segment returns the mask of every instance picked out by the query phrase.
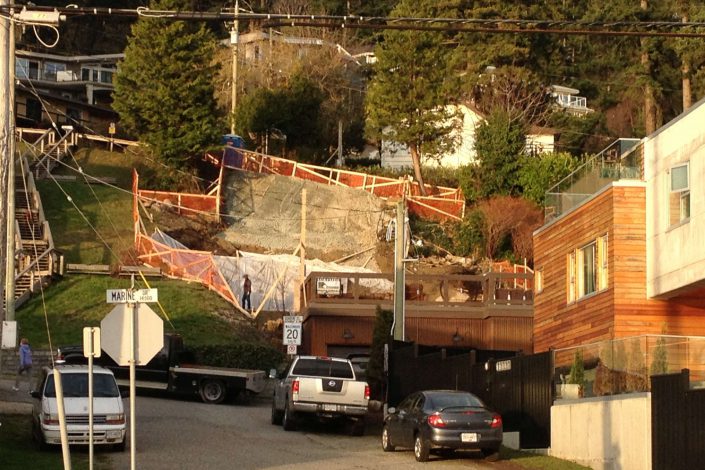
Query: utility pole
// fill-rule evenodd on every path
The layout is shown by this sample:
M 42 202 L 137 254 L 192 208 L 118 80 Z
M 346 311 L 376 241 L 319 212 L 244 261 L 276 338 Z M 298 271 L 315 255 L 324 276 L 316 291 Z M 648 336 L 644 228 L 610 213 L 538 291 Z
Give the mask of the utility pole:
M 10 42 L 9 33 L 11 21 L 7 16 L 0 16 L 0 196 L 0 244 L 0 269 L 6 274 L 8 270 L 7 265 L 11 262 L 14 268 L 14 261 L 8 257 L 7 225 L 9 221 L 9 204 L 7 200 L 8 188 L 11 183 L 8 179 L 8 170 L 11 165 L 10 150 L 10 125 L 9 66 Z M 8 295 L 5 281 L 0 288 L 0 299 L 4 299 Z M 15 320 L 7 315 L 7 310 L 3 308 L 1 320 Z M 8 7 L 9 0 L 0 0 L 0 7 Z
M 239 36 L 239 0 L 236 0 L 235 5 L 235 17 L 232 28 L 230 32 L 231 36 L 232 56 L 232 75 L 231 98 L 231 129 L 230 127 L 231 134 L 235 134 L 236 124 L 236 120 L 235 115 L 237 107 L 237 103 L 238 67 L 238 58 Z
M 306 301 L 304 284 L 306 275 L 305 270 L 306 242 L 307 204 L 307 191 L 305 187 L 301 191 L 301 218 L 300 241 L 300 248 L 299 252 L 300 256 L 300 270 L 299 275 L 300 279 L 299 298 L 299 308 L 303 307 L 302 303 Z
M 6 241 L 7 245 L 6 254 L 6 276 L 5 289 L 6 321 L 15 321 L 15 190 L 15 117 L 14 113 L 15 101 L 15 42 L 14 25 L 10 19 L 8 26 L 7 69 L 7 82 L 3 81 L 3 86 L 7 86 L 7 111 L 7 152 L 8 156 L 7 171 L 7 182 Z M 12 9 L 9 14 L 12 18 Z
M 404 263 L 405 229 L 405 221 L 406 217 L 405 202 L 403 198 L 397 205 L 396 210 L 395 243 L 394 260 L 395 260 L 394 283 L 394 315 L 392 336 L 394 340 L 403 341 L 405 337 L 405 327 L 404 329 L 405 317 L 404 311 L 405 305 L 405 280 Z

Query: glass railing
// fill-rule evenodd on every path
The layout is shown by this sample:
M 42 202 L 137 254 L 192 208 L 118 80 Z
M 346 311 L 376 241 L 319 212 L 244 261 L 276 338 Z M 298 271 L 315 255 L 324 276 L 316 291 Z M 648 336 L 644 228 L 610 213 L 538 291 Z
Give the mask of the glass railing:
M 690 388 L 705 388 L 705 337 L 672 336 L 664 335 L 646 335 L 605 341 L 578 347 L 554 350 L 554 382 L 556 386 L 556 397 L 569 399 L 646 392 L 650 390 L 650 377 L 654 375 L 680 373 L 682 369 L 690 369 Z
M 588 159 L 584 164 L 547 191 L 545 201 L 545 213 L 547 221 L 558 217 L 577 206 L 611 182 L 623 179 L 635 179 L 639 180 L 643 178 L 643 146 L 639 145 L 640 139 L 618 139 L 600 153 Z

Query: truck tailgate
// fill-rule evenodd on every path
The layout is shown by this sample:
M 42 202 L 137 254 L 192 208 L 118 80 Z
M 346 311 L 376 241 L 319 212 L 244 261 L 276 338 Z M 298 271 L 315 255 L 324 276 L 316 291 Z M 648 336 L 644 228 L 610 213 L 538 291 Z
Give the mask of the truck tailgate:
M 365 393 L 366 383 L 358 381 L 335 378 L 327 378 L 299 377 L 299 387 L 298 402 L 310 402 L 366 406 Z

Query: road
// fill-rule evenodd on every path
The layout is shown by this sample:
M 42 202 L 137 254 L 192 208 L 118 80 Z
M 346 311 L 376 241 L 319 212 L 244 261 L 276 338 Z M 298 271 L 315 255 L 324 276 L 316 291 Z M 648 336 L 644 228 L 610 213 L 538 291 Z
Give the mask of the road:
M 370 425 L 362 438 L 349 436 L 344 426 L 325 426 L 315 423 L 303 424 L 298 431 L 289 432 L 270 424 L 270 405 L 265 399 L 259 399 L 248 405 L 208 405 L 197 402 L 137 396 L 137 441 L 136 468 L 149 470 L 168 469 L 206 469 L 210 470 L 229 469 L 323 469 L 327 470 L 344 469 L 372 470 L 406 468 L 443 469 L 486 469 L 501 470 L 518 468 L 506 462 L 487 463 L 474 454 L 460 454 L 441 458 L 432 456 L 432 461 L 424 464 L 416 462 L 410 450 L 384 453 L 381 448 L 377 429 Z M 130 450 L 108 454 L 115 469 L 130 469 Z

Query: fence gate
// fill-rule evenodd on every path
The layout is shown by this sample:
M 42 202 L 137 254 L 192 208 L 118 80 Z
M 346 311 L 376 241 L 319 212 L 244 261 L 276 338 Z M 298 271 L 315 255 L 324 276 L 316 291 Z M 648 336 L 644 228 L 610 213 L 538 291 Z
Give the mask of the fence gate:
M 685 369 L 679 374 L 674 374 L 655 376 L 651 376 L 652 418 L 652 468 L 662 470 L 674 470 L 702 468 L 705 457 L 705 424 L 705 389 L 689 390 L 689 370 Z

